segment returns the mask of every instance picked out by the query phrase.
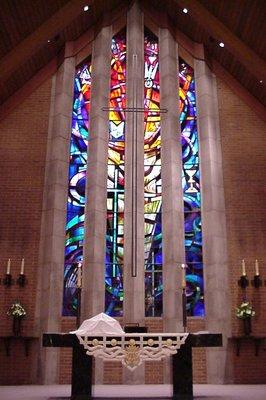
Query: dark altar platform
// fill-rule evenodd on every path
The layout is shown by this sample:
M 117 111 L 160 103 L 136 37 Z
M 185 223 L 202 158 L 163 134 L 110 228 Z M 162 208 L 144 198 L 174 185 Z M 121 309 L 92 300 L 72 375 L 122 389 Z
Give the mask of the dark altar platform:
M 172 399 L 177 400 L 193 400 L 192 351 L 192 347 L 218 347 L 222 346 L 222 334 L 206 333 L 194 333 L 189 334 L 184 344 L 180 347 L 177 353 L 172 356 L 173 390 L 173 395 Z M 89 400 L 93 399 L 92 394 L 92 357 L 87 355 L 83 347 L 79 342 L 78 338 L 74 334 L 54 333 L 43 333 L 43 347 L 70 347 L 73 349 L 72 364 L 72 375 L 71 400 Z M 158 333 L 154 333 L 154 337 L 158 336 Z M 138 332 L 134 336 L 138 338 Z M 93 338 L 101 338 L 93 336 Z

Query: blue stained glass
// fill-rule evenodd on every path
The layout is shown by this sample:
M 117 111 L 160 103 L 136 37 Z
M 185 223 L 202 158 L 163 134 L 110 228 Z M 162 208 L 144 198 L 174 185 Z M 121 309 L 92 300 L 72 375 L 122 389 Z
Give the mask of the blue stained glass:
M 90 98 L 91 74 L 91 64 L 86 64 L 77 71 L 74 82 L 74 92 L 72 116 L 72 129 L 70 145 L 69 180 L 67 209 L 66 228 L 65 261 L 64 273 L 63 302 L 63 316 L 76 316 L 77 302 L 76 286 L 77 278 L 77 262 L 82 261 L 83 257 L 84 223 L 85 192 L 86 178 L 87 154 L 87 150 L 89 135 L 88 131 Z
M 197 126 L 197 120 L 195 88 L 194 70 L 180 58 L 179 66 L 180 64 L 179 78 L 180 118 L 182 137 L 181 139 L 183 167 L 182 180 L 184 207 L 185 252 L 187 268 L 187 276 L 186 274 L 187 286 L 186 290 L 187 296 L 187 311 L 189 316 L 204 316 L 204 292 L 203 277 L 202 242 L 201 216 L 200 211 L 201 204 L 200 183 L 199 158 L 199 150 Z
M 144 227 L 145 233 L 144 243 L 145 277 L 145 316 L 161 316 L 163 304 L 162 301 L 162 265 L 163 261 L 162 252 L 162 226 L 161 222 L 162 194 L 161 165 L 161 132 L 160 115 L 158 111 L 160 107 L 159 59 L 159 53 L 158 38 L 146 30 L 144 41 L 144 63 L 145 61 L 144 82 L 144 219 L 145 223 Z

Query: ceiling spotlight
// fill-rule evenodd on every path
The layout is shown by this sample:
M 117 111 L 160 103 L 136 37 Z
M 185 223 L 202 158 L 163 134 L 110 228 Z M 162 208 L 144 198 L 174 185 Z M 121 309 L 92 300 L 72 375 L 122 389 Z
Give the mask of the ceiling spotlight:
M 87 4 L 86 7 L 85 5 L 83 9 L 85 13 L 86 12 L 89 10 L 89 6 Z
M 183 11 L 182 9 L 183 13 L 187 14 L 188 13 L 188 9 L 187 8 L 183 8 Z
M 263 80 L 258 81 L 262 84 L 263 82 Z
M 52 41 L 49 39 L 48 38 L 47 43 L 50 43 Z
M 221 42 L 220 41 L 219 46 L 223 48 L 225 46 L 223 42 Z

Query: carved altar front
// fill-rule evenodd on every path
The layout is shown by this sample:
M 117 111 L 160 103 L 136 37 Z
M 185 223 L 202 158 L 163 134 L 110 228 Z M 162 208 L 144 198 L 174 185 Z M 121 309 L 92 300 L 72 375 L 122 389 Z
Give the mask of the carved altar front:
M 85 336 L 85 337 L 77 335 L 80 343 L 86 351 L 87 355 L 101 358 L 106 360 L 121 361 L 123 365 L 132 371 L 134 370 L 145 361 L 158 361 L 164 358 L 176 354 L 180 347 L 180 346 L 184 344 L 189 333 L 163 333 L 159 334 L 135 333 L 126 333 L 120 336 L 110 335 L 101 337 Z

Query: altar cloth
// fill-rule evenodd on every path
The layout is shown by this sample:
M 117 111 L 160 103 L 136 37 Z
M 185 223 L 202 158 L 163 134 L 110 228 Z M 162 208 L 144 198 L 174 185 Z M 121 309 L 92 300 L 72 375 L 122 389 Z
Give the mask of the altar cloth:
M 113 334 L 121 335 L 125 334 L 118 321 L 104 313 L 101 313 L 89 319 L 84 320 L 78 329 L 69 333 L 74 334 L 78 336 L 102 335 L 106 335 Z

